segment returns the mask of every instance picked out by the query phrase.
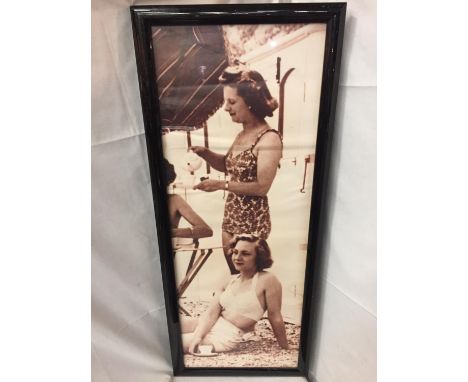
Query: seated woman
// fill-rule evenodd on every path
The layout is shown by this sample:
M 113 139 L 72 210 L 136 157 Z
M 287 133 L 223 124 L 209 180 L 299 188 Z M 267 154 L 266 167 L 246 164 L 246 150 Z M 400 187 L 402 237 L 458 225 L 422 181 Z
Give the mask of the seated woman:
M 207 310 L 199 319 L 195 318 L 181 317 L 181 324 L 184 353 L 192 353 L 196 352 L 198 345 L 213 345 L 215 352 L 224 352 L 234 350 L 245 334 L 254 330 L 255 325 L 263 316 L 266 310 L 268 314 L 268 318 L 279 346 L 284 349 L 289 348 L 283 319 L 281 313 L 282 287 L 277 277 L 263 269 L 271 267 L 273 262 L 268 244 L 265 240 L 251 235 L 243 235 L 234 236 L 229 245 L 234 267 L 240 273 L 231 277 L 215 294 L 211 303 Z
M 171 225 L 171 236 L 174 238 L 191 238 L 195 239 L 213 236 L 213 231 L 207 224 L 190 206 L 180 195 L 174 194 L 168 194 L 168 203 L 169 217 Z M 165 159 L 164 160 L 167 186 L 173 183 L 176 178 L 176 174 L 174 170 L 174 166 Z M 179 228 L 179 224 L 182 217 L 191 224 L 191 227 L 185 228 Z

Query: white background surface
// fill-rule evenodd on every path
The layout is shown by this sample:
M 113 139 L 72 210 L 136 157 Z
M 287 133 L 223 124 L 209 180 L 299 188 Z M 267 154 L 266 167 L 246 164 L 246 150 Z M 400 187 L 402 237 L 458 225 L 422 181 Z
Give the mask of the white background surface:
M 1 71 L 2 135 L 0 142 L 1 198 L 1 238 L 0 297 L 2 302 L 1 335 L 2 366 L 0 376 L 4 381 L 83 381 L 91 379 L 89 349 L 90 319 L 90 235 L 89 68 L 89 10 L 87 4 L 59 1 L 11 3 L 3 6 L 4 21 L 0 24 L 0 37 L 4 54 Z M 467 260 L 466 223 L 468 186 L 466 177 L 467 135 L 465 110 L 468 64 L 464 48 L 466 5 L 462 0 L 437 3 L 394 1 L 379 4 L 378 184 L 379 320 L 379 382 L 466 381 L 468 377 L 466 365 L 467 321 Z M 155 310 L 137 322 L 131 331 L 135 335 L 120 335 L 125 346 L 119 345 L 112 330 L 107 331 L 107 357 L 92 372 L 93 380 L 117 381 L 133 373 L 134 381 L 169 381 L 169 362 L 164 349 L 167 345 L 165 325 L 155 325 L 164 314 Z M 322 320 L 329 330 L 322 333 L 322 343 L 328 342 L 328 353 L 323 346 L 318 349 L 323 369 L 328 370 L 328 381 L 349 381 L 351 377 L 339 373 L 346 367 L 353 376 L 362 370 L 351 354 L 332 365 L 330 353 L 341 353 L 344 342 L 359 355 L 375 356 L 369 348 L 351 345 L 353 332 L 360 341 L 360 331 L 347 330 L 345 336 Z M 341 330 L 366 323 L 357 315 L 343 317 L 330 314 Z M 153 320 L 151 338 L 142 328 L 146 320 Z M 125 275 L 114 273 L 115 284 L 126 284 Z M 115 304 L 110 304 L 109 316 L 120 314 Z M 356 38 L 353 49 L 362 48 L 364 43 Z M 136 260 L 129 272 L 140 266 Z M 112 297 L 113 291 L 109 285 L 106 292 Z M 154 337 L 162 339 L 161 343 L 152 342 Z M 364 27 L 363 35 L 373 34 Z M 113 190 L 108 195 L 117 198 Z
M 141 381 L 170 374 L 169 351 L 149 178 L 128 6 L 132 2 L 94 0 L 92 19 L 92 59 L 93 65 L 92 120 L 92 173 L 93 249 L 92 262 L 93 298 L 92 313 L 93 373 L 95 381 Z M 376 379 L 376 86 L 375 3 L 371 0 L 360 0 L 349 2 L 345 37 L 332 173 L 330 224 L 323 283 L 324 287 L 323 305 L 320 320 L 320 335 L 310 371 L 318 381 L 372 382 Z

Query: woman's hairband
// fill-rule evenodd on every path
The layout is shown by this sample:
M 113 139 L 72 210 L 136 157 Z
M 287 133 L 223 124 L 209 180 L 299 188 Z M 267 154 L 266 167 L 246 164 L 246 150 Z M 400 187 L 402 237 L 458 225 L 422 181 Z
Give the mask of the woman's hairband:
M 219 82 L 223 84 L 232 83 L 245 83 L 249 82 L 256 85 L 258 91 L 260 87 L 257 83 L 258 81 L 254 79 L 250 76 L 251 71 L 245 63 L 240 61 L 237 58 L 234 62 L 234 65 L 225 68 L 223 72 L 219 78 Z

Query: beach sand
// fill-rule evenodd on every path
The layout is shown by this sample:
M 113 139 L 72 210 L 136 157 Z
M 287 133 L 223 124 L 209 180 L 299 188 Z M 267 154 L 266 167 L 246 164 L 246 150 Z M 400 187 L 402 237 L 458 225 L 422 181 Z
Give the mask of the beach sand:
M 220 353 L 216 356 L 212 357 L 200 357 L 192 355 L 184 355 L 185 367 L 214 367 L 218 368 L 227 367 L 234 368 L 239 367 L 243 368 L 247 367 L 274 368 L 297 368 L 300 330 L 300 326 L 290 323 L 285 323 L 287 337 L 290 346 L 290 350 L 284 350 L 279 347 L 275 338 L 269 322 L 267 318 L 263 318 L 256 325 L 255 332 L 258 338 L 256 341 L 250 341 L 239 344 L 238 348 L 230 352 Z M 197 317 L 204 311 L 209 304 L 206 302 L 191 302 L 182 300 L 181 304 L 192 316 Z

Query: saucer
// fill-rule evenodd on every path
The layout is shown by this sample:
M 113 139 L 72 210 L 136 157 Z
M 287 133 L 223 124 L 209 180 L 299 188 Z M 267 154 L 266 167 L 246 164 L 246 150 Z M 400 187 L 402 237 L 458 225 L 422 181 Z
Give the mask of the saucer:
M 200 357 L 209 357 L 218 356 L 218 353 L 214 352 L 215 353 L 191 353 L 192 355 Z

